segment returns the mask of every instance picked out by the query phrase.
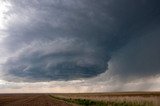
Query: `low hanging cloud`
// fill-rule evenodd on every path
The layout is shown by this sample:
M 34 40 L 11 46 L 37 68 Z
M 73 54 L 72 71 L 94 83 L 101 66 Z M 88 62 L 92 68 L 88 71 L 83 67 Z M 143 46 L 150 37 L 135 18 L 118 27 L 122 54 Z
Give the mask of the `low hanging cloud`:
M 153 1 L 145 0 L 132 0 L 130 1 L 126 0 L 122 1 L 116 0 L 103 0 L 99 1 L 93 0 L 68 0 L 35 0 L 31 1 L 27 0 L 15 0 L 13 1 L 9 0 L 10 5 L 9 10 L 6 14 L 8 21 L 6 28 L 3 32 L 7 34 L 1 43 L 4 52 L 5 52 L 6 61 L 0 66 L 3 74 L 2 79 L 9 81 L 14 81 L 19 82 L 24 81 L 29 82 L 61 80 L 71 80 L 95 77 L 107 71 L 113 75 L 118 75 L 122 78 L 127 75 L 128 78 L 145 77 L 151 76 L 159 74 L 160 65 L 159 64 L 160 60 L 159 56 L 160 52 L 158 45 L 160 45 L 159 41 L 160 39 L 159 25 L 160 3 L 158 0 Z
M 160 32 L 158 27 L 158 30 L 156 29 L 150 32 L 147 31 L 147 35 L 145 32 L 146 35 L 134 40 L 125 46 L 116 53 L 114 54 L 112 59 L 110 61 L 111 68 L 113 73 L 115 73 L 121 76 L 123 77 L 121 78 L 128 78 L 135 79 L 137 76 L 137 78 L 153 76 L 159 75 L 160 69 L 160 64 L 159 66 L 160 60 L 160 51 L 159 44 L 160 46 L 159 40 L 160 42 L 160 35 L 159 37 Z

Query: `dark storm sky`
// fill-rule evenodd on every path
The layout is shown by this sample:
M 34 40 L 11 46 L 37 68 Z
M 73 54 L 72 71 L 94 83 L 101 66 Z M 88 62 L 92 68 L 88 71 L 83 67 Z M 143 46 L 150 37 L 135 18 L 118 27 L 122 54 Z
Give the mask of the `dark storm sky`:
M 122 78 L 138 78 L 159 75 L 160 71 L 160 0 L 10 0 L 11 5 L 10 9 L 6 14 L 10 20 L 7 25 L 5 30 L 2 31 L 7 34 L 7 35 L 1 43 L 3 49 L 6 53 L 5 55 L 7 58 L 1 67 L 3 71 L 3 80 L 19 82 L 21 81 L 30 82 L 62 80 L 71 80 L 95 77 L 102 73 L 104 73 L 109 70 L 109 62 L 113 64 L 113 70 L 110 71 L 114 75 L 118 75 Z

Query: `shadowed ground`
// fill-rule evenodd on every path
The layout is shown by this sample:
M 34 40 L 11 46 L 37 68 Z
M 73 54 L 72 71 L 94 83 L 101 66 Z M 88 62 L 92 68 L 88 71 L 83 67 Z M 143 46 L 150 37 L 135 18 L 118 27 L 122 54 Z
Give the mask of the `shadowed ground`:
M 65 101 L 58 100 L 50 97 L 49 95 L 45 94 L 4 94 L 0 95 L 0 106 L 76 106 L 71 104 L 65 102 Z
M 160 92 L 114 92 L 116 93 L 109 92 L 111 93 L 60 93 L 38 94 L 34 93 L 30 94 L 0 94 L 0 106 L 81 106 L 79 105 L 84 106 L 160 106 Z

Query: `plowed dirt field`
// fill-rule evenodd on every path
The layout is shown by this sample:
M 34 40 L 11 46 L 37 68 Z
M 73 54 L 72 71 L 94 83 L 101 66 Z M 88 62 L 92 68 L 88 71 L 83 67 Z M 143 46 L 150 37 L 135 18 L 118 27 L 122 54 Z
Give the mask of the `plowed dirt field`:
M 64 101 L 58 100 L 53 98 L 48 95 L 50 94 L 1 94 L 0 97 L 0 106 L 75 106 L 75 105 L 67 103 Z

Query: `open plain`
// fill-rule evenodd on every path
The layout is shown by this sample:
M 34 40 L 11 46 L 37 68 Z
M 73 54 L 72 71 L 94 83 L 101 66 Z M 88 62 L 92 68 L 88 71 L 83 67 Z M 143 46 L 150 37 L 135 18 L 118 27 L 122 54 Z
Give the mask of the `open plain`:
M 59 100 L 52 98 L 47 94 L 1 94 L 0 97 L 0 106 L 76 106 L 69 103 L 64 102 L 66 101 Z
M 61 93 L 37 94 L 1 94 L 0 97 L 0 106 L 160 106 L 160 92 L 119 92 L 115 93 L 64 93 L 66 94 Z

